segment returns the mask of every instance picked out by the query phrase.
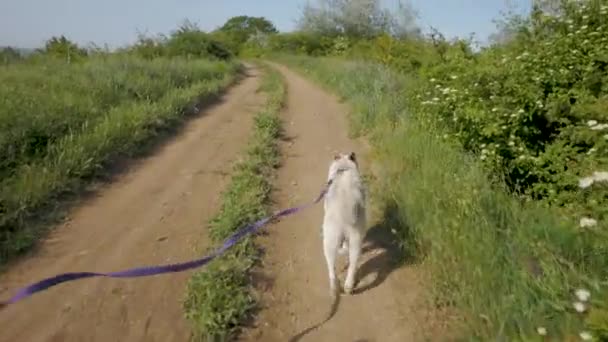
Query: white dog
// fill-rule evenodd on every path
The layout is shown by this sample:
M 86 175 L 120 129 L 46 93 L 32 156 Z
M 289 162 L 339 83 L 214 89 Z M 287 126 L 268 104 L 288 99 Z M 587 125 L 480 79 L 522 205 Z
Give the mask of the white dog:
M 365 202 L 365 190 L 360 176 L 355 154 L 353 152 L 346 154 L 337 154 L 330 166 L 328 177 L 328 189 L 324 203 L 324 218 L 322 227 L 323 247 L 329 273 L 330 289 L 332 296 L 336 295 L 339 287 L 339 283 L 335 271 L 335 261 L 341 244 L 344 253 L 348 247 L 349 257 L 349 264 L 344 286 L 344 291 L 349 295 L 353 290 L 358 259 L 360 255 L 363 236 L 366 223 Z

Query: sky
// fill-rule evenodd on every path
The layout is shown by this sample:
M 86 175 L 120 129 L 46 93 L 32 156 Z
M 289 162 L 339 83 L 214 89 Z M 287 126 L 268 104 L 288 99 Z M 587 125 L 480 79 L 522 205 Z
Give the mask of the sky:
M 154 34 L 172 32 L 185 18 L 198 24 L 201 29 L 208 31 L 220 26 L 231 17 L 239 15 L 263 16 L 272 21 L 279 30 L 284 32 L 293 30 L 305 0 L 160 0 L 0 0 L 0 46 L 12 46 L 24 48 L 39 48 L 49 37 L 63 35 L 79 44 L 95 43 L 99 45 L 107 44 L 112 48 L 126 45 L 135 41 L 138 32 Z M 500 11 L 507 9 L 506 2 L 513 3 L 518 10 L 529 8 L 531 0 L 410 0 L 413 6 L 419 12 L 419 24 L 426 32 L 431 25 L 450 38 L 458 36 L 465 37 L 474 31 L 478 39 L 484 39 L 496 29 L 492 20 L 500 15 Z M 382 0 L 388 6 L 394 5 L 397 0 Z

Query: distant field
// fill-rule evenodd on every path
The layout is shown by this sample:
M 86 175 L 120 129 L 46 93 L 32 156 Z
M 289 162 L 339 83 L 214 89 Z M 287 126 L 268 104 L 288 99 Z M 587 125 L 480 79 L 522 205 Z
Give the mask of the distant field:
M 188 60 L 180 58 L 146 60 L 131 56 L 113 55 L 89 58 L 83 63 L 68 64 L 63 60 L 49 58 L 33 63 L 19 63 L 0 67 L 0 261 L 32 244 L 37 233 L 24 222 L 40 208 L 63 192 L 76 189 L 84 178 L 92 176 L 114 157 L 136 153 L 142 143 L 178 122 L 184 116 L 187 105 L 199 97 L 215 95 L 232 82 L 239 68 L 238 63 L 210 61 L 204 59 Z

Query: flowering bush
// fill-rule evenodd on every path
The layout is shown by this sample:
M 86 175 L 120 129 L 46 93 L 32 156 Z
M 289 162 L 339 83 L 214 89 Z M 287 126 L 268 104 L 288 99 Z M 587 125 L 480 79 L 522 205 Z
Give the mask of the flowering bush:
M 608 1 L 582 1 L 577 4 L 566 2 L 562 4 L 560 15 L 550 15 L 540 12 L 534 13 L 524 33 L 505 46 L 491 47 L 473 57 L 453 49 L 444 62 L 425 70 L 427 82 L 413 92 L 420 115 L 443 122 L 466 148 L 476 153 L 490 166 L 504 172 L 506 180 L 510 186 L 530 199 L 539 199 L 551 204 L 565 207 L 568 213 L 576 215 L 592 215 L 605 227 L 602 221 L 608 219 L 606 187 L 600 184 L 603 180 L 598 178 L 591 192 L 587 190 L 590 186 L 579 186 L 579 180 L 597 172 L 608 172 L 608 8 Z
M 441 62 L 421 68 L 421 86 L 411 90 L 410 97 L 414 112 L 423 120 L 441 124 L 449 133 L 442 138 L 457 140 L 499 176 L 525 201 L 537 200 L 546 205 L 558 208 L 577 233 L 574 238 L 551 237 L 566 254 L 566 259 L 559 261 L 571 268 L 594 270 L 593 280 L 584 279 L 596 285 L 595 300 L 589 306 L 581 300 L 573 302 L 573 310 L 584 316 L 585 325 L 590 331 L 581 331 L 579 338 L 585 340 L 593 338 L 608 339 L 608 305 L 605 280 L 608 276 L 608 270 L 591 260 L 608 260 L 608 0 L 588 0 L 584 1 L 563 1 L 556 13 L 550 14 L 535 10 L 512 41 L 487 48 L 474 56 L 452 46 L 443 52 Z M 575 262 L 579 257 L 590 262 L 584 266 Z M 541 326 L 536 332 L 541 335 L 547 334 L 546 328 Z M 586 278 L 577 272 L 572 272 L 575 279 Z
M 550 13 L 536 9 L 531 16 L 516 23 L 513 38 L 474 54 L 466 41 L 447 42 L 438 34 L 427 40 L 397 40 L 387 35 L 352 42 L 346 56 L 378 62 L 390 67 L 393 73 L 375 63 L 355 63 L 338 59 L 290 58 L 292 64 L 332 87 L 353 104 L 352 124 L 357 133 L 369 133 L 382 161 L 387 202 L 399 208 L 397 237 L 410 254 L 418 245 L 433 278 L 431 283 L 438 305 L 450 303 L 465 316 L 478 340 L 608 340 L 608 0 L 557 1 L 560 6 Z M 503 179 L 522 201 L 504 193 L 499 181 L 491 188 L 486 179 L 487 174 Z M 461 146 L 471 155 L 461 156 Z M 487 167 L 479 172 L 478 164 Z

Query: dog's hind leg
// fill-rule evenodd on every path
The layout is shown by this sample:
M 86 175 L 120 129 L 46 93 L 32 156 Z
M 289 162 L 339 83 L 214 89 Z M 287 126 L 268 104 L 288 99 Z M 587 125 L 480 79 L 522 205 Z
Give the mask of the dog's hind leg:
M 344 289 L 345 293 L 350 294 L 354 288 L 357 265 L 357 263 L 360 255 L 362 243 L 362 234 L 359 230 L 354 230 L 349 233 L 348 249 L 349 253 L 349 261 L 347 273 L 345 281 Z
M 330 293 L 332 297 L 337 295 L 339 290 L 339 282 L 336 276 L 335 268 L 335 264 L 339 246 L 342 239 L 342 233 L 337 229 L 331 229 L 335 227 L 331 227 L 329 228 L 324 226 L 323 239 L 324 252 L 327 264 L 330 287 Z

